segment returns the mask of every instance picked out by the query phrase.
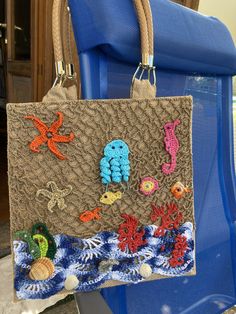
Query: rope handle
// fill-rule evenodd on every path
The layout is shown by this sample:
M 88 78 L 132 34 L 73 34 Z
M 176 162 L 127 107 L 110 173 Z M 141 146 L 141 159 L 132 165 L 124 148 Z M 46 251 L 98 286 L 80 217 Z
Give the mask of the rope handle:
M 68 10 L 67 0 L 53 0 L 52 23 L 52 29 L 56 74 L 56 78 L 54 85 L 58 83 L 62 84 L 65 78 L 75 79 L 71 49 L 71 19 Z M 153 40 L 153 25 L 152 14 L 149 0 L 132 0 L 136 9 L 140 29 L 141 41 L 141 49 L 142 59 L 134 75 L 133 80 L 141 69 L 142 70 L 139 79 L 141 79 L 146 69 L 148 72 L 148 78 L 150 81 L 150 74 L 153 70 L 153 81 L 156 85 L 155 68 L 153 65 L 153 51 L 154 47 Z M 62 28 L 61 21 L 63 21 L 63 26 Z
M 140 81 L 144 76 L 145 71 L 147 71 L 147 77 L 149 82 L 151 83 L 151 73 L 153 78 L 152 77 L 153 86 L 156 86 L 156 79 L 155 66 L 153 66 L 154 58 L 154 45 L 153 24 L 152 13 L 149 0 L 133 0 L 136 11 L 140 29 L 141 45 L 141 53 L 142 57 L 140 62 L 133 76 L 131 87 L 131 97 L 133 92 L 135 80 L 137 76 Z
M 71 26 L 70 15 L 68 11 L 68 6 L 66 0 L 53 0 L 52 26 L 53 38 L 54 54 L 56 62 L 63 62 L 63 47 L 64 49 L 65 59 L 69 60 L 69 62 L 66 62 L 72 64 L 71 43 Z M 153 66 L 153 27 L 152 14 L 149 0 L 133 0 L 136 10 L 140 28 L 141 40 L 142 65 L 147 66 Z M 63 12 L 63 27 L 61 27 L 61 22 L 62 10 Z M 61 28 L 63 32 L 63 44 L 61 37 Z
M 66 0 L 64 1 L 63 16 L 63 25 L 62 29 L 63 33 L 62 32 L 63 43 L 64 57 L 66 65 L 65 64 L 66 70 L 66 78 L 71 80 L 76 79 L 76 74 L 74 68 L 73 60 L 72 47 L 73 32 L 72 28 L 71 17 L 67 1 Z
M 67 2 L 67 0 L 53 0 L 52 17 L 52 34 L 54 51 L 55 67 L 56 73 L 56 77 L 55 81 L 53 85 L 54 86 L 59 83 L 60 85 L 64 84 L 66 79 L 76 79 L 76 74 L 74 70 L 73 60 L 71 48 L 72 47 L 71 43 L 72 33 L 71 19 Z
M 137 15 L 140 28 L 141 42 L 142 64 L 144 66 L 148 66 L 152 67 L 153 65 L 153 40 L 154 42 L 153 35 L 153 25 L 152 14 L 149 0 L 133 0 Z
M 64 76 L 65 74 L 65 67 L 63 59 L 63 53 L 61 37 L 61 20 L 60 22 L 61 16 L 61 0 L 55 0 L 53 1 L 52 14 L 52 34 L 54 53 L 55 65 L 56 75 L 56 79 L 53 85 L 53 86 L 57 84 L 57 83 L 61 84 Z

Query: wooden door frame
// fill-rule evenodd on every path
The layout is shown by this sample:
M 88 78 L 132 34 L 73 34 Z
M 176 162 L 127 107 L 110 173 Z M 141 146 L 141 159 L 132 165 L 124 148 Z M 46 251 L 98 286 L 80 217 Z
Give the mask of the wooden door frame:
M 41 101 L 44 96 L 52 86 L 55 76 L 52 35 L 52 10 L 53 0 L 31 0 L 31 57 L 29 62 L 25 61 L 16 61 L 14 55 L 14 30 L 11 26 L 7 28 L 8 48 L 7 46 L 8 64 L 8 73 L 21 76 L 26 76 L 31 78 L 32 93 L 31 100 L 35 102 Z M 14 17 L 14 0 L 5 0 L 6 4 L 7 24 L 12 25 Z M 75 68 L 77 73 L 78 95 L 80 94 L 80 87 L 78 57 L 76 46 L 74 40 L 72 49 Z M 8 74 L 7 87 L 12 86 L 12 76 Z
M 51 25 L 52 13 L 52 8 L 53 0 L 41 1 L 43 0 L 31 0 L 34 19 L 31 26 L 32 33 L 31 37 L 32 65 L 33 63 L 32 71 L 33 101 L 41 101 L 42 98 L 51 87 L 53 82 L 54 72 L 54 67 L 52 37 L 52 29 Z
M 184 0 L 183 3 L 184 1 L 184 5 L 192 9 L 197 11 L 198 9 L 200 0 Z
M 14 0 L 5 0 L 6 8 L 6 18 L 8 27 L 7 28 L 7 69 L 8 73 L 7 78 L 7 85 L 8 95 L 10 95 L 10 90 L 13 85 L 13 75 L 31 77 L 31 101 L 41 101 L 42 98 L 52 85 L 53 79 L 53 63 L 51 21 L 53 0 L 48 0 L 44 1 L 40 0 L 31 0 L 31 26 L 30 24 L 31 32 L 31 56 L 29 61 L 21 61 L 15 60 L 14 37 L 14 28 L 11 26 L 14 25 Z
M 8 70 L 12 73 L 19 75 L 31 76 L 31 60 L 27 61 L 15 60 L 15 55 L 14 42 L 15 38 L 14 29 L 13 27 L 7 27 L 7 52 Z M 6 17 L 7 25 L 11 25 L 10 26 L 14 25 L 14 6 L 13 4 L 14 0 L 7 0 L 5 1 L 6 5 Z M 32 14 L 32 9 L 31 11 L 31 17 L 32 15 L 31 24 L 32 24 L 33 17 Z M 23 75 L 22 73 L 23 70 Z
M 41 101 L 43 97 L 52 86 L 55 78 L 54 56 L 53 53 L 52 28 L 52 12 L 53 0 L 48 0 L 44 1 L 40 0 L 30 0 L 34 3 L 33 13 L 34 19 L 33 24 L 31 28 L 35 33 L 32 34 L 32 76 L 34 96 L 33 101 Z M 78 98 L 80 95 L 80 76 L 78 56 L 77 50 L 74 38 L 71 39 L 72 49 L 73 61 L 77 75 L 77 88 Z
M 14 0 L 5 0 L 6 19 L 7 27 L 6 35 L 7 39 L 7 49 L 6 47 L 7 55 L 7 61 L 6 59 L 7 67 L 7 72 L 6 87 L 8 99 L 11 92 L 12 94 L 12 90 L 10 91 L 13 85 L 13 77 L 14 75 L 18 76 L 31 77 L 32 65 L 31 60 L 15 60 L 15 51 L 14 47 L 15 37 L 15 33 L 13 25 L 15 25 L 14 20 Z M 32 89 L 31 92 L 31 97 L 33 96 L 32 93 Z M 30 19 L 33 20 L 33 17 Z
M 197 11 L 198 9 L 200 0 L 172 0 L 172 1 L 180 4 L 190 8 Z

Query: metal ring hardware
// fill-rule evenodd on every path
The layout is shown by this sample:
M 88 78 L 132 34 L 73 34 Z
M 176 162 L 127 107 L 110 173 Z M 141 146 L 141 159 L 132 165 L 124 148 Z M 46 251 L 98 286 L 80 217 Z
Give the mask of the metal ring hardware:
M 153 80 L 153 85 L 156 85 L 156 75 L 155 71 L 156 67 L 155 66 L 145 65 L 144 64 L 140 62 L 134 74 L 132 80 L 132 84 L 134 81 L 134 80 L 138 75 L 141 69 L 141 72 L 138 78 L 139 80 L 143 80 L 142 79 L 144 75 L 145 71 L 147 71 L 147 74 L 149 82 L 151 82 L 151 74 L 152 72 Z

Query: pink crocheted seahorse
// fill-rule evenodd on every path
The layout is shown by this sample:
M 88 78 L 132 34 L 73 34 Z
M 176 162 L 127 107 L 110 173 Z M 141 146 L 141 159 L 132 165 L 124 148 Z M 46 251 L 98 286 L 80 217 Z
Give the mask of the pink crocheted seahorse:
M 179 149 L 179 142 L 175 134 L 175 127 L 180 124 L 180 119 L 179 121 L 178 119 L 173 122 L 169 122 L 164 125 L 165 135 L 164 142 L 166 151 L 170 154 L 171 158 L 171 159 L 170 163 L 164 163 L 162 166 L 162 172 L 167 175 L 172 174 L 170 173 L 174 172 L 176 165 L 176 156 Z

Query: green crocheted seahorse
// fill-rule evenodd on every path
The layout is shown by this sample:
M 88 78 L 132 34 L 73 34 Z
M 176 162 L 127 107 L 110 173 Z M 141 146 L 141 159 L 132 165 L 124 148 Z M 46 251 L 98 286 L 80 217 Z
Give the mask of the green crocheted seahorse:
M 55 256 L 57 248 L 56 249 L 56 244 L 53 237 L 49 232 L 45 224 L 41 223 L 35 223 L 37 224 L 33 225 L 31 233 L 30 232 L 25 230 L 19 231 L 17 231 L 14 235 L 15 238 L 27 242 L 29 249 L 30 253 L 34 260 L 39 258 L 42 257 L 47 257 L 53 260 L 54 256 Z
M 57 248 L 56 245 L 55 241 L 53 237 L 49 232 L 45 224 L 43 223 L 36 223 L 32 228 L 32 235 L 41 235 L 45 237 L 48 243 L 48 249 L 46 255 L 47 258 L 53 259 L 56 253 Z
M 18 239 L 23 240 L 21 241 L 27 242 L 29 249 L 29 251 L 33 259 L 37 259 L 41 257 L 41 254 L 39 246 L 36 243 L 32 238 L 30 232 L 29 232 L 25 230 L 20 230 L 22 231 L 17 231 L 14 235 L 15 238 Z
M 47 239 L 42 235 L 40 234 L 36 234 L 34 236 L 33 234 L 33 239 L 38 245 L 40 250 L 40 254 L 41 256 L 39 257 L 45 257 L 47 255 L 48 249 L 48 243 Z

